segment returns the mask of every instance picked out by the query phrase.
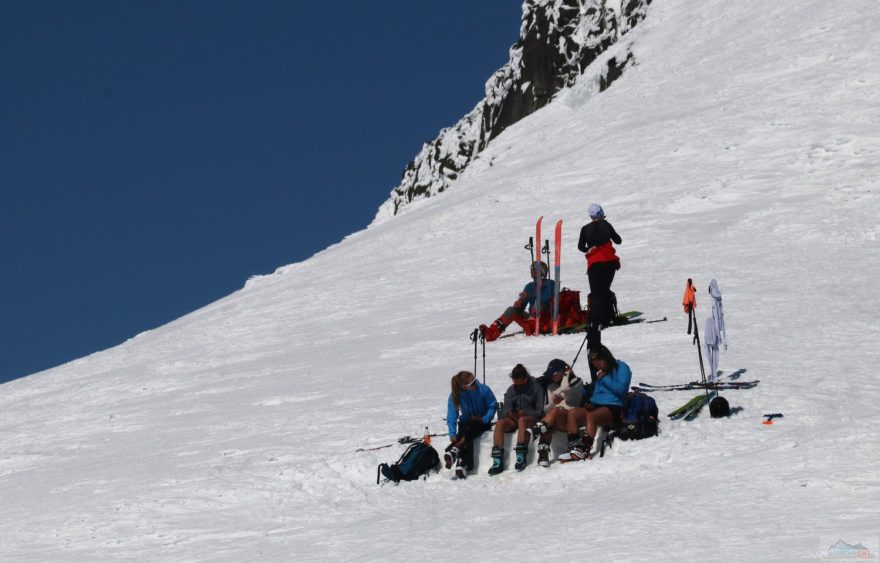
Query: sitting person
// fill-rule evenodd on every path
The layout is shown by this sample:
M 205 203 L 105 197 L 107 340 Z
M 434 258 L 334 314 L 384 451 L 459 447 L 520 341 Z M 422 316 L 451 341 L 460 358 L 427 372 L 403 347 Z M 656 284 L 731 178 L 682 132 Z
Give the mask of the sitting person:
M 543 414 L 544 393 L 537 381 L 533 378 L 522 364 L 517 364 L 513 369 L 510 375 L 512 384 L 505 393 L 502 409 L 494 431 L 492 454 L 493 465 L 489 470 L 489 475 L 497 475 L 504 470 L 503 463 L 504 433 L 517 432 L 515 468 L 520 471 L 525 468 L 527 461 L 528 443 L 527 430 L 532 427 Z
M 446 468 L 450 470 L 454 464 L 456 477 L 461 479 L 466 478 L 467 472 L 473 469 L 473 453 L 472 442 L 489 429 L 497 410 L 497 402 L 494 394 L 488 386 L 481 384 L 472 372 L 462 371 L 451 377 L 451 392 L 448 399 L 447 412 L 447 421 L 450 443 L 445 452 L 444 459 Z
M 568 461 L 588 459 L 597 433 L 601 427 L 612 426 L 619 420 L 630 385 L 632 375 L 629 366 L 621 360 L 617 360 L 605 346 L 600 345 L 589 353 L 590 361 L 596 371 L 595 380 L 587 389 L 583 396 L 583 405 L 569 412 L 567 419 L 568 428 L 569 452 L 560 456 L 560 460 Z
M 514 304 L 506 309 L 499 318 L 490 325 L 480 325 L 479 330 L 487 341 L 495 341 L 504 331 L 508 325 L 514 322 L 521 326 L 526 334 L 530 335 L 535 333 L 535 318 L 537 314 L 535 280 L 535 262 L 530 267 L 531 280 L 523 289 Z M 548 265 L 541 261 L 541 281 L 540 302 L 541 306 L 540 331 L 547 332 L 551 331 L 552 301 L 555 291 L 555 282 L 547 277 L 548 273 Z
M 566 432 L 568 428 L 568 414 L 580 405 L 583 393 L 583 381 L 575 374 L 567 363 L 560 359 L 554 359 L 549 364 L 543 376 L 537 380 L 545 392 L 544 417 L 529 430 L 534 439 L 539 440 L 538 449 L 538 465 L 545 467 L 550 466 L 550 446 L 554 430 Z

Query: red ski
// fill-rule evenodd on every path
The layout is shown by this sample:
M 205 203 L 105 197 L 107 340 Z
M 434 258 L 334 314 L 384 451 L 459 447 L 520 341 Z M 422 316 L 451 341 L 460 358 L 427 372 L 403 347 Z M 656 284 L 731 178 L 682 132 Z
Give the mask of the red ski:
M 562 230 L 563 220 L 559 220 L 556 224 L 554 241 L 555 247 L 554 259 L 555 271 L 555 283 L 553 304 L 552 325 L 552 333 L 554 336 L 558 334 L 559 314 L 560 271 Z
M 534 266 L 535 290 L 536 299 L 535 300 L 535 310 L 531 312 L 535 315 L 534 336 L 540 335 L 541 301 L 541 285 L 542 279 L 541 256 L 541 228 L 543 216 L 540 216 L 536 223 L 536 232 L 535 239 L 537 243 L 537 249 Z

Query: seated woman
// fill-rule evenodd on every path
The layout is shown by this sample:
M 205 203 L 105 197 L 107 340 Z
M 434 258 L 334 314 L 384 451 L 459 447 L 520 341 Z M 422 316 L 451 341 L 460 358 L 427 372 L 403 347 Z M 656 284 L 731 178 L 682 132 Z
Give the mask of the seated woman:
M 527 432 L 543 414 L 544 394 L 542 388 L 522 364 L 517 364 L 513 369 L 510 375 L 512 384 L 505 393 L 502 410 L 494 431 L 492 455 L 493 464 L 489 471 L 489 475 L 496 475 L 504 471 L 503 458 L 504 434 L 516 431 L 517 435 L 515 468 L 520 471 L 524 469 L 526 465 L 528 446 Z
M 561 359 L 554 359 L 549 364 L 543 376 L 537 380 L 545 392 L 544 417 L 529 430 L 535 440 L 539 440 L 538 449 L 538 465 L 545 467 L 550 466 L 550 446 L 554 430 L 566 432 L 569 412 L 577 408 L 581 403 L 583 392 L 583 381 L 575 375 L 570 366 Z
M 454 463 L 456 467 L 456 477 L 461 479 L 466 478 L 467 472 L 473 468 L 473 455 L 472 442 L 489 429 L 497 410 L 497 402 L 494 394 L 488 386 L 481 384 L 472 372 L 462 371 L 451 377 L 451 392 L 448 399 L 447 412 L 447 421 L 450 443 L 445 452 L 444 459 L 446 468 L 451 469 Z
M 568 413 L 568 426 L 569 452 L 560 456 L 559 460 L 566 461 L 583 460 L 588 459 L 598 428 L 614 425 L 619 419 L 630 384 L 632 375 L 629 366 L 621 360 L 617 360 L 606 346 L 599 345 L 596 349 L 590 351 L 589 358 L 596 371 L 596 378 L 589 391 L 584 393 L 583 406 L 575 409 Z M 579 430 L 583 426 L 583 431 Z

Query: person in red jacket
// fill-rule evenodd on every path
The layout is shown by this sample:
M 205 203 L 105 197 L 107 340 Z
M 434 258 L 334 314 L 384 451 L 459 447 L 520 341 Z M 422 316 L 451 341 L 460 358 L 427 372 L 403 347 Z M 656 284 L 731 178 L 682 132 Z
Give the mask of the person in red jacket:
M 612 243 L 621 244 L 622 240 L 611 224 L 606 220 L 604 211 L 600 205 L 592 203 L 587 210 L 592 221 L 582 227 L 577 248 L 587 256 L 587 271 L 590 287 L 590 324 L 595 327 L 610 325 L 614 318 L 613 294 L 610 289 L 616 272 L 620 267 L 620 261 Z

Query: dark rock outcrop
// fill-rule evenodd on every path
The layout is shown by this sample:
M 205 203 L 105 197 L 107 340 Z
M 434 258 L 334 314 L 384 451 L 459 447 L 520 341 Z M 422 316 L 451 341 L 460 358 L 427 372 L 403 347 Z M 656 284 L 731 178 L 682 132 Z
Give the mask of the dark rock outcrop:
M 548 104 L 559 91 L 572 85 L 597 58 L 645 17 L 651 0 L 525 0 L 523 7 L 519 41 L 511 47 L 509 62 L 495 72 L 486 85 L 486 97 L 454 126 L 442 130 L 436 139 L 424 145 L 420 153 L 407 166 L 403 173 L 401 184 L 392 190 L 390 199 L 381 206 L 375 220 L 380 221 L 397 214 L 410 202 L 442 193 L 457 179 L 465 168 L 489 143 L 509 126 Z M 632 55 L 628 54 L 622 61 L 611 57 L 599 74 L 598 91 L 603 91 L 620 76 L 632 61 Z

